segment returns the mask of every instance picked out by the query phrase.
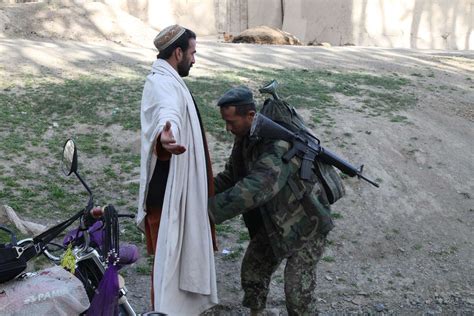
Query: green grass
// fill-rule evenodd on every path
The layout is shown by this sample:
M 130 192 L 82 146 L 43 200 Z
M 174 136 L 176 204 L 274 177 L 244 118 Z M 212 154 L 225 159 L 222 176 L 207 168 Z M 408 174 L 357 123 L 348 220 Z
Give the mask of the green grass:
M 320 259 L 326 262 L 335 262 L 335 258 L 332 256 L 325 256 Z
M 79 173 L 92 189 L 96 205 L 114 204 L 118 206 L 120 212 L 136 212 L 140 155 L 130 148 L 116 147 L 114 138 L 122 135 L 112 135 L 110 128 L 119 126 L 125 132 L 139 134 L 140 124 L 139 120 L 140 102 L 146 71 L 141 68 L 116 67 L 107 74 L 69 75 L 68 79 L 45 73 L 40 75 L 19 72 L 11 75 L 9 81 L 0 77 L 0 155 L 2 162 L 0 169 L 0 203 L 10 205 L 21 217 L 43 223 L 53 223 L 66 218 L 86 205 L 88 198 L 86 191 L 74 175 L 67 177 L 62 174 L 60 166 L 62 146 L 67 138 L 71 137 L 75 140 L 79 153 Z M 258 89 L 273 78 L 279 81 L 278 95 L 298 109 L 308 109 L 312 116 L 310 120 L 323 132 L 330 135 L 337 122 L 332 116 L 334 109 L 352 110 L 355 116 L 370 115 L 383 117 L 396 123 L 404 123 L 407 119 L 396 112 L 416 104 L 416 98 L 405 91 L 412 81 L 397 74 L 381 76 L 370 73 L 286 69 L 259 71 L 253 70 L 210 72 L 205 76 L 191 76 L 185 79 L 196 100 L 206 130 L 220 142 L 230 142 L 233 138 L 225 129 L 215 102 L 230 87 L 245 84 L 252 88 L 258 105 L 271 96 L 259 94 Z M 124 224 L 123 240 L 141 242 L 141 234 L 134 224 Z M 339 103 L 337 96 L 342 94 L 364 107 L 353 109 Z M 216 226 L 219 234 L 235 234 L 237 230 L 226 224 Z M 248 236 L 241 232 L 238 237 L 240 242 L 248 241 Z
M 3 230 L 0 230 L 0 244 L 7 243 L 11 243 L 12 239 L 11 240 L 11 235 L 7 232 Z M 21 235 L 19 231 L 16 228 L 12 227 L 6 227 L 11 230 L 18 240 Z
M 140 265 L 137 265 L 135 269 L 138 274 L 145 275 L 150 275 L 152 271 L 152 266 L 144 264 Z
M 333 219 L 339 219 L 343 218 L 343 215 L 341 213 L 333 212 L 332 211 L 331 216 Z
M 247 229 L 245 229 L 239 232 L 239 238 L 238 240 L 240 243 L 245 241 L 249 241 L 250 239 Z
M 415 250 L 419 250 L 423 249 L 423 246 L 420 244 L 416 244 L 411 247 Z
M 226 261 L 236 261 L 243 255 L 244 249 L 242 246 L 238 246 L 236 249 L 232 249 L 230 253 L 222 257 L 223 260 Z

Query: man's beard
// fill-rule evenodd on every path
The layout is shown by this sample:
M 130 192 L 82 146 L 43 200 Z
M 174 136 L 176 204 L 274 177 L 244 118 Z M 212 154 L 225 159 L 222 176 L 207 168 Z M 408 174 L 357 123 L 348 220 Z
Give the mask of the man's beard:
M 187 59 L 183 59 L 177 66 L 178 73 L 180 76 L 181 77 L 185 77 L 189 75 L 190 68 L 192 67 L 192 66 Z

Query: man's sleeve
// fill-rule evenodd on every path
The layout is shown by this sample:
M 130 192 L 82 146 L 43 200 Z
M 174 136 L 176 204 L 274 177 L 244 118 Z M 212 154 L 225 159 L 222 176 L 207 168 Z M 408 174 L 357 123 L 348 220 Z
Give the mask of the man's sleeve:
M 234 186 L 215 196 L 209 201 L 209 210 L 213 217 L 214 221 L 218 224 L 237 215 L 244 213 L 261 205 L 272 199 L 285 185 L 289 176 L 299 168 L 295 162 L 283 163 L 282 156 L 286 153 L 289 148 L 289 144 L 283 141 L 269 142 L 261 155 L 256 161 L 248 175 L 236 183 Z

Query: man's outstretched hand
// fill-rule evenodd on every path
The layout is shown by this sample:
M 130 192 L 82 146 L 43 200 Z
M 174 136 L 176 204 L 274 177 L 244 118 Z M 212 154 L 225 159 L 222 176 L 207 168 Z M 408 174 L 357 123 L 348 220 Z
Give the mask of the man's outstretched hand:
M 183 153 L 187 150 L 184 146 L 177 144 L 171 129 L 171 122 L 167 121 L 162 132 L 161 131 L 160 139 L 162 147 L 167 151 L 172 154 L 178 155 Z

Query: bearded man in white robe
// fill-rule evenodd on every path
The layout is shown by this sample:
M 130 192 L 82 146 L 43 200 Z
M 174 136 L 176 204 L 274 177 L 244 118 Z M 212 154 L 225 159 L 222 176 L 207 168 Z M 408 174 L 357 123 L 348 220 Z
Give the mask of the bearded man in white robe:
M 147 77 L 143 92 L 141 106 L 141 170 L 137 224 L 145 232 L 148 252 L 155 255 L 152 277 L 152 302 L 154 311 L 170 315 L 197 315 L 218 303 L 213 250 L 216 250 L 214 227 L 210 223 L 207 213 L 207 205 L 208 197 L 213 195 L 212 171 L 206 140 L 198 110 L 191 94 L 182 77 L 186 77 L 195 61 L 194 56 L 196 52 L 196 36 L 193 32 L 178 25 L 173 25 L 162 30 L 153 41 L 159 52 L 157 60 L 153 63 L 151 72 Z

